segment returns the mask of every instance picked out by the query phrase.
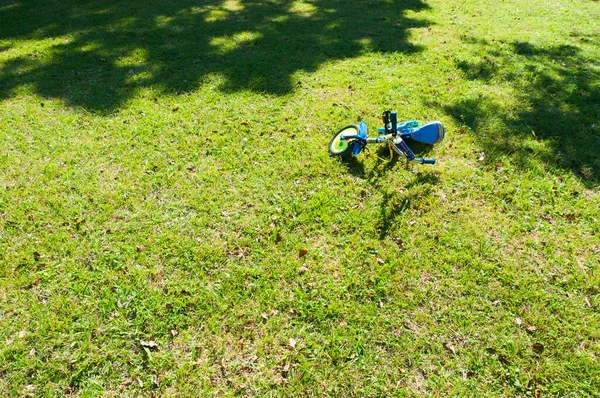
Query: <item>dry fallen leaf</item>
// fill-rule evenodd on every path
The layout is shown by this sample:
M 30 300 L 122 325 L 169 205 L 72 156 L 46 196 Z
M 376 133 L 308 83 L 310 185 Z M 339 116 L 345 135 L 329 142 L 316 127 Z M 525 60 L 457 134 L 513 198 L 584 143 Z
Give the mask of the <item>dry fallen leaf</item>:
M 522 321 L 521 318 L 517 317 L 516 316 L 515 321 L 516 325 L 520 327 L 522 325 Z
M 530 325 L 529 324 L 526 328 L 527 331 L 532 333 L 536 331 L 537 330 L 536 326 Z
M 308 266 L 305 264 L 304 264 L 299 268 L 298 273 L 300 275 L 302 275 L 306 273 L 307 271 L 308 273 Z
M 301 258 L 305 256 L 308 252 L 308 250 L 306 249 L 303 249 L 299 250 L 299 252 L 298 257 Z
M 249 255 L 249 251 L 248 248 L 242 248 L 234 250 L 226 252 L 227 257 L 233 258 L 237 258 L 241 260 Z
M 391 240 L 397 245 L 399 249 L 402 249 L 404 247 L 405 243 L 401 238 L 392 238 Z
M 295 339 L 291 338 L 289 340 L 289 344 L 291 348 L 295 348 L 296 344 L 297 343 Z
M 141 340 L 140 343 L 143 347 L 152 348 L 157 348 L 158 346 L 158 344 L 156 342 L 152 341 L 147 341 Z
M 385 264 L 385 261 L 379 257 L 377 257 L 377 262 L 382 265 Z
M 173 337 L 177 336 L 178 335 L 178 331 L 174 329 L 171 329 L 170 332 Z
M 544 351 L 544 347 L 543 344 L 539 343 L 534 343 L 533 345 L 532 343 L 532 348 L 536 353 L 540 354 Z
M 26 337 L 27 335 L 27 331 L 25 330 L 23 330 L 19 332 L 18 337 L 21 338 L 21 339 Z
M 447 351 L 454 355 L 456 355 L 456 349 L 449 343 L 444 343 L 443 346 Z
M 510 365 L 511 363 L 506 356 L 502 355 L 500 355 L 499 354 L 498 359 L 502 364 L 506 365 Z

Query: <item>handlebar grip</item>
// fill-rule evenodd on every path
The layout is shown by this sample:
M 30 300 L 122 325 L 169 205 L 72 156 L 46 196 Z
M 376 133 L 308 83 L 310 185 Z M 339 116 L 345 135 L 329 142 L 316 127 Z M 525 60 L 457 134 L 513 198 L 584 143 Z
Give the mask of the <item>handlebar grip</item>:
M 436 164 L 436 159 L 434 158 L 421 158 L 420 163 L 423 164 Z

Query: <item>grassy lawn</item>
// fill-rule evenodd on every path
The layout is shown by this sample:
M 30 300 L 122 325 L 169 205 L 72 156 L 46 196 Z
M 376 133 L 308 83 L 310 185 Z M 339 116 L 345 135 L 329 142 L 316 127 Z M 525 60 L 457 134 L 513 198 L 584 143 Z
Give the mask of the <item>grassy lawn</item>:
M 600 396 L 600 2 L 592 0 L 355 0 L 282 0 L 74 1 L 8 0 L 0 4 L 0 396 L 482 396 Z M 446 139 L 440 146 L 419 148 L 419 154 L 439 159 L 435 166 L 407 165 L 398 157 L 389 163 L 365 154 L 347 163 L 328 156 L 329 137 L 344 125 L 364 120 L 374 130 L 384 109 L 398 110 L 400 119 L 441 120 L 446 127 Z

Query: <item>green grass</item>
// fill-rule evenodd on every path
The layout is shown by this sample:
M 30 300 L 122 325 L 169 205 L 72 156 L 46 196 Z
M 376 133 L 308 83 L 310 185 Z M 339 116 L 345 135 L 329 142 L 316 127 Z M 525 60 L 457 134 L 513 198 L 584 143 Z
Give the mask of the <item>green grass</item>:
M 360 0 L 266 1 L 13 1 L 0 2 L 0 396 L 295 396 L 600 396 L 600 62 L 599 5 L 597 1 Z M 419 154 L 438 158 L 436 166 L 406 165 L 396 158 L 391 164 L 367 155 L 346 163 L 327 155 L 328 139 L 342 126 L 364 120 L 374 130 L 384 109 L 398 110 L 401 119 L 441 120 L 448 136 L 440 146 L 419 148 Z

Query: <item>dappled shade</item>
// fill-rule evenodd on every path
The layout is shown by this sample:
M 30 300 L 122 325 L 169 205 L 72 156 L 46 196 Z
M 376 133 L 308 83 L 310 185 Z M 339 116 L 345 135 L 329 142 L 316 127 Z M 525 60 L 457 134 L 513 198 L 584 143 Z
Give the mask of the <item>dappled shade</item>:
M 508 154 L 526 168 L 529 161 L 535 158 L 549 165 L 570 169 L 589 186 L 596 186 L 600 180 L 600 72 L 600 60 L 586 58 L 578 47 L 566 45 L 540 47 L 527 42 L 516 41 L 512 43 L 479 43 L 488 55 L 476 62 L 457 61 L 457 65 L 467 79 L 486 82 L 495 80 L 513 87 L 520 105 L 518 109 L 510 109 L 490 96 L 479 94 L 445 106 L 446 111 L 458 121 L 465 124 L 477 133 L 495 123 L 500 123 L 502 134 L 489 137 L 483 140 L 487 153 Z M 544 141 L 549 151 L 535 152 L 522 144 L 524 137 L 533 137 Z M 579 40 L 591 40 L 584 37 Z
M 102 112 L 111 111 L 120 106 L 142 88 L 155 88 L 161 92 L 178 93 L 189 92 L 204 84 L 214 84 L 217 89 L 227 92 L 249 90 L 276 95 L 286 94 L 294 90 L 293 75 L 298 71 L 313 71 L 325 62 L 359 56 L 366 51 L 397 52 L 413 52 L 419 49 L 409 43 L 407 29 L 422 26 L 426 23 L 405 17 L 405 11 L 422 9 L 426 6 L 421 0 L 369 1 L 316 0 L 311 2 L 258 0 L 252 1 L 203 1 L 185 0 L 174 2 L 156 1 L 66 1 L 57 2 L 33 1 L 17 1 L 0 6 L 0 38 L 17 46 L 20 41 L 45 40 L 39 49 L 25 56 L 9 57 L 0 66 L 0 99 L 13 96 L 18 87 L 26 85 L 42 96 L 62 98 L 71 105 Z

